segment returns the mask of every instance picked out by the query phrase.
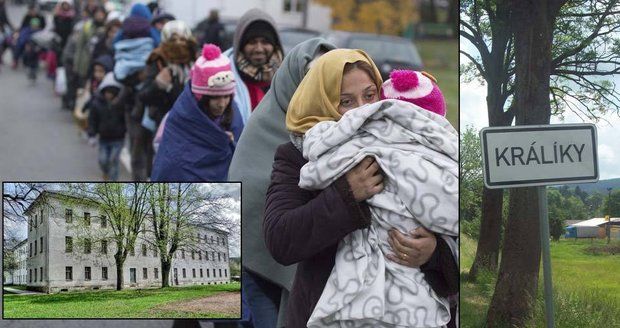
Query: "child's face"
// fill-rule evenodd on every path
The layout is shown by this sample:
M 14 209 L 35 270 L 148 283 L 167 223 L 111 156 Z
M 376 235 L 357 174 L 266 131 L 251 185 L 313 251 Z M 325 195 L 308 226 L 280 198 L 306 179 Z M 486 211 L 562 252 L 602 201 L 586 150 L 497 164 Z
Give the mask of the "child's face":
M 230 102 L 231 98 L 230 96 L 217 96 L 210 98 L 208 101 L 208 110 L 211 115 L 217 117 L 223 115 Z
M 106 88 L 103 93 L 104 97 L 106 100 L 106 101 L 110 102 L 114 100 L 118 94 L 118 90 L 114 88 Z
M 97 80 L 95 81 L 102 81 L 106 73 L 104 68 L 100 65 L 94 65 L 93 72 L 93 79 Z

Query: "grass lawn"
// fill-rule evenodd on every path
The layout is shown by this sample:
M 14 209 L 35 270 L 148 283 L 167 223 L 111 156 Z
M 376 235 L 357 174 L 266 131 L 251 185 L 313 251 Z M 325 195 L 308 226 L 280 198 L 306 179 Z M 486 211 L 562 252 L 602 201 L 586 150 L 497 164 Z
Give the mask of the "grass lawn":
M 459 127 L 459 96 L 458 92 L 459 86 L 459 79 L 458 54 L 459 44 L 457 39 L 442 40 L 420 40 L 414 41 L 422 58 L 424 65 L 424 70 L 436 77 L 439 86 L 447 102 L 447 118 L 458 131 Z
M 236 317 L 219 313 L 190 313 L 178 311 L 159 311 L 154 308 L 167 303 L 202 298 L 222 292 L 240 292 L 240 284 L 238 282 L 224 285 L 205 285 L 186 287 L 171 287 L 156 289 L 114 291 L 110 290 L 75 292 L 69 292 L 47 295 L 4 295 L 4 319 L 21 318 L 156 318 L 169 318 L 178 317 L 213 318 Z
M 620 327 L 620 316 L 616 313 L 620 306 L 620 286 L 617 275 L 620 270 L 620 255 L 589 255 L 582 251 L 592 244 L 605 244 L 603 240 L 563 240 L 559 242 L 551 242 L 551 249 L 554 296 L 555 320 L 556 327 Z M 461 236 L 461 319 L 462 327 L 483 327 L 489 303 L 495 287 L 495 276 L 488 273 L 483 273 L 475 284 L 470 283 L 465 281 L 464 276 L 469 269 L 475 255 L 476 242 L 465 236 Z M 542 272 L 541 268 L 535 318 L 532 327 L 544 327 L 544 302 L 542 294 L 543 287 Z

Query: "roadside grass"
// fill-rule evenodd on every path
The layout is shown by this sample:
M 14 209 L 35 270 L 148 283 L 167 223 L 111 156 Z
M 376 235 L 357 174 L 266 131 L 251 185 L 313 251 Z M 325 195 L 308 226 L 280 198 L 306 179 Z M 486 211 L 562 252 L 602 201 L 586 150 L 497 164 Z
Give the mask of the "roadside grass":
M 559 242 L 551 242 L 551 248 L 555 321 L 555 327 L 620 327 L 620 316 L 616 313 L 620 305 L 620 287 L 616 274 L 620 269 L 620 255 L 587 255 L 584 250 L 594 244 L 604 245 L 605 241 L 599 240 L 567 240 L 563 239 Z M 484 327 L 487 310 L 494 290 L 496 278 L 494 274 L 486 272 L 482 272 L 475 283 L 468 282 L 465 278 L 475 255 L 476 242 L 467 236 L 461 235 L 461 304 L 460 318 L 462 327 Z M 534 319 L 530 327 L 545 328 L 543 289 L 542 269 L 541 269 Z
M 459 128 L 459 79 L 458 54 L 459 44 L 457 39 L 440 39 L 436 40 L 428 39 L 424 40 L 416 40 L 414 42 L 422 58 L 424 65 L 424 70 L 433 75 L 437 80 L 440 88 L 446 100 L 447 106 L 447 114 L 446 116 L 457 132 Z
M 232 316 L 219 313 L 203 313 L 179 311 L 151 311 L 156 307 L 171 302 L 197 299 L 223 292 L 240 292 L 240 284 L 237 282 L 223 285 L 206 285 L 182 287 L 169 287 L 157 289 L 129 290 L 130 289 L 119 291 L 111 290 L 71 292 L 47 295 L 4 295 L 4 319 L 23 318 L 151 318 L 155 317 L 164 318 L 180 317 L 185 318 L 193 317 L 198 318 L 223 318 Z

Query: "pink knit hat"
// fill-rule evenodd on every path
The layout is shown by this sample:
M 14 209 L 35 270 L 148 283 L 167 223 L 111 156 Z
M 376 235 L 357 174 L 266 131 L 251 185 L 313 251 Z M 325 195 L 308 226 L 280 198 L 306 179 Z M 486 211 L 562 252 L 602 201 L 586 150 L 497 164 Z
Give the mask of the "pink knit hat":
M 409 102 L 419 106 L 427 110 L 443 116 L 446 114 L 446 107 L 445 100 L 433 76 L 425 72 L 421 72 L 409 70 L 395 70 L 390 73 L 390 79 L 383 83 L 381 94 L 382 99 L 396 99 Z
M 204 44 L 202 51 L 202 56 L 197 59 L 194 64 L 191 71 L 191 90 L 197 98 L 203 95 L 220 96 L 233 95 L 235 91 L 235 81 L 231 66 L 230 60 L 222 54 L 220 48 L 212 44 Z

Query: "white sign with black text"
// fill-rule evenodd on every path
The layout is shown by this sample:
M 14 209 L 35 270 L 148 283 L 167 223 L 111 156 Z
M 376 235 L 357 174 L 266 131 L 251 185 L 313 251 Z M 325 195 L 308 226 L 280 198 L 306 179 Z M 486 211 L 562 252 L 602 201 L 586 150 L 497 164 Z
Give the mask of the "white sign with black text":
M 559 124 L 555 125 L 537 125 L 506 127 L 492 127 L 481 129 L 480 134 L 483 156 L 484 183 L 489 188 L 501 188 L 535 186 L 572 183 L 596 182 L 599 178 L 596 127 L 592 124 Z

